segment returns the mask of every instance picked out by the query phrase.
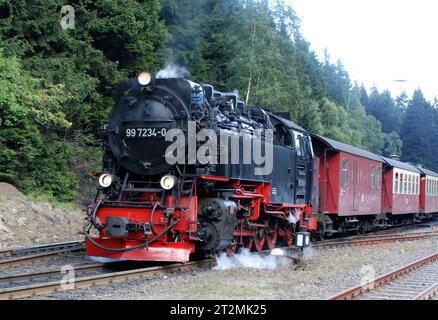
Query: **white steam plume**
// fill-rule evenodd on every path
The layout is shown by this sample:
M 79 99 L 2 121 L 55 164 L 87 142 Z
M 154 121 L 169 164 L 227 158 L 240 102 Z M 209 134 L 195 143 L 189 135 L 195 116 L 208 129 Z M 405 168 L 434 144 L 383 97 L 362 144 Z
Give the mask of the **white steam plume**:
M 188 70 L 184 67 L 176 65 L 173 63 L 166 63 L 165 67 L 156 74 L 156 78 L 160 79 L 179 78 L 186 78 L 189 74 Z
M 212 269 L 217 270 L 224 270 L 240 268 L 268 269 L 274 269 L 278 267 L 287 265 L 290 261 L 287 257 L 281 256 L 273 256 L 271 255 L 263 256 L 256 254 L 251 254 L 247 249 L 243 249 L 242 251 L 229 258 L 226 253 L 222 253 L 217 259 L 217 265 Z

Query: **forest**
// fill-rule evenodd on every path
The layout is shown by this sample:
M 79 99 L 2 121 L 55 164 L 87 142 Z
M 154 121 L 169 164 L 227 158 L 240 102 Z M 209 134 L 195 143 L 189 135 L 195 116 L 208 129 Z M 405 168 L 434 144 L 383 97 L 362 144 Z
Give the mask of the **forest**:
M 332 62 L 328 51 L 320 60 L 300 31 L 300 20 L 290 5 L 281 0 L 111 0 L 92 1 L 88 0 L 0 0 L 0 180 L 13 184 L 25 193 L 46 195 L 60 201 L 85 201 L 91 198 L 94 192 L 90 177 L 90 171 L 101 169 L 100 129 L 105 123 L 114 104 L 113 91 L 118 81 L 144 70 L 158 71 L 170 63 L 187 69 L 187 77 L 201 83 L 209 83 L 224 91 L 238 91 L 242 100 L 253 106 L 261 106 L 277 111 L 290 112 L 292 119 L 309 131 L 384 155 L 398 155 L 404 161 L 422 165 L 438 171 L 438 100 L 428 102 L 419 87 L 411 98 L 405 94 L 393 98 L 390 92 L 373 88 L 367 91 L 362 84 L 353 82 L 341 61 Z M 65 29 L 60 24 L 64 4 L 74 8 L 74 27 Z

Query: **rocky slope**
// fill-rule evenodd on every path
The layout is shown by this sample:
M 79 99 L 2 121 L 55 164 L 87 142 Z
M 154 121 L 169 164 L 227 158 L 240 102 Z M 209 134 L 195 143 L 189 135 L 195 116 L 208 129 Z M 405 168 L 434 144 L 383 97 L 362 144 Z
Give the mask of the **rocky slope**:
M 66 208 L 43 201 L 29 200 L 11 185 L 0 182 L 0 248 L 15 246 L 21 246 L 60 241 L 80 239 L 81 237 L 78 233 L 81 229 L 83 224 L 84 214 L 79 208 L 73 209 Z

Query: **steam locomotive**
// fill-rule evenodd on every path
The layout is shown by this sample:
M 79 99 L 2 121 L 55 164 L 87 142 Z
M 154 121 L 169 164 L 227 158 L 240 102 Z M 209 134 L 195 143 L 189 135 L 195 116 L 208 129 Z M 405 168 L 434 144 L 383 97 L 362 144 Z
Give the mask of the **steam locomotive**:
M 212 85 L 194 83 L 185 79 L 159 79 L 151 72 L 142 72 L 138 77 L 122 81 L 116 91 L 116 103 L 103 134 L 103 170 L 98 176 L 100 187 L 94 203 L 88 207 L 87 220 L 83 230 L 88 256 L 127 260 L 187 262 L 194 255 L 210 255 L 225 250 L 230 256 L 240 247 L 258 251 L 282 245 L 303 247 L 309 245 L 309 233 L 317 229 L 317 170 L 310 135 L 286 116 L 262 108 L 246 106 L 235 93 L 217 92 Z

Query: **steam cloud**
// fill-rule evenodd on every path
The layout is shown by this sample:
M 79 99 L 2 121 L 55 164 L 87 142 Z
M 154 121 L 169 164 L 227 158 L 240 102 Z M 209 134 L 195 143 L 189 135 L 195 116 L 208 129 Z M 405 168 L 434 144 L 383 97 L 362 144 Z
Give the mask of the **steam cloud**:
M 176 65 L 173 63 L 166 63 L 165 67 L 156 74 L 156 77 L 159 79 L 180 78 L 186 78 L 189 74 L 188 70 L 184 67 Z
M 275 256 L 269 255 L 265 256 L 261 256 L 257 254 L 251 254 L 247 249 L 243 249 L 242 251 L 229 258 L 226 253 L 222 253 L 217 259 L 217 265 L 212 269 L 217 270 L 226 270 L 240 268 L 267 269 L 275 269 L 281 266 L 285 266 L 289 263 L 289 259 L 283 256 Z
M 225 270 L 241 268 L 266 269 L 275 269 L 279 267 L 286 266 L 290 263 L 291 259 L 298 259 L 303 262 L 311 260 L 314 256 L 315 253 L 311 247 L 307 247 L 300 255 L 298 251 L 290 250 L 286 250 L 286 256 L 279 256 L 271 255 L 263 256 L 256 254 L 251 254 L 249 250 L 245 249 L 242 250 L 237 254 L 229 258 L 224 252 L 217 258 L 217 265 L 212 269 L 217 270 Z

